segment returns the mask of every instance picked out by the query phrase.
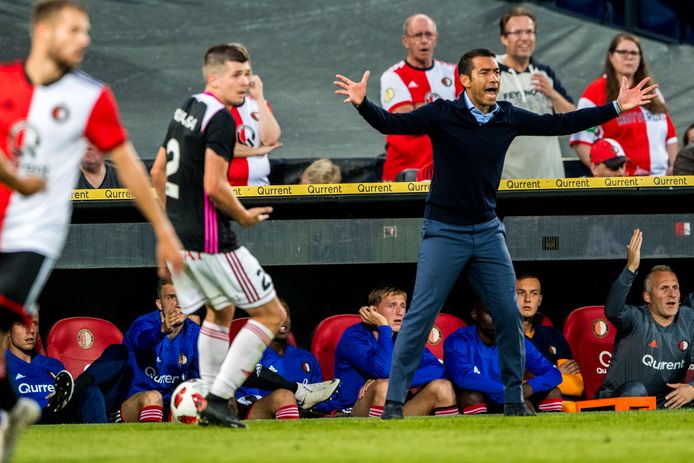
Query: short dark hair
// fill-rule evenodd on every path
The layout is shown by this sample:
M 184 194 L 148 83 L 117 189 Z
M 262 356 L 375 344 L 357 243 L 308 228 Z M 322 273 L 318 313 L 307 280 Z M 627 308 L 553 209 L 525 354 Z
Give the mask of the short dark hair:
M 173 281 L 170 279 L 161 279 L 158 281 L 157 288 L 157 297 L 160 298 L 162 289 L 166 285 L 173 285 Z
M 532 11 L 529 8 L 520 6 L 512 8 L 505 12 L 501 17 L 499 23 L 500 31 L 500 35 L 508 35 L 506 30 L 506 26 L 509 20 L 513 17 L 517 17 L 524 16 L 530 18 L 537 28 L 537 22 L 536 17 Z
M 473 66 L 472 60 L 476 57 L 487 57 L 496 58 L 496 54 L 491 51 L 487 49 L 481 48 L 478 48 L 467 51 L 460 59 L 458 65 L 458 76 L 465 75 L 472 78 L 471 73 Z
M 217 67 L 223 65 L 229 61 L 243 63 L 251 61 L 248 51 L 243 45 L 236 43 L 226 43 L 224 44 L 214 45 L 207 50 L 204 57 L 203 66 L 203 74 L 206 74 L 205 69 L 209 67 Z
M 381 303 L 384 299 L 390 295 L 403 295 L 407 300 L 407 293 L 402 288 L 392 285 L 384 284 L 378 286 L 371 291 L 368 296 L 368 304 L 375 306 Z
M 88 9 L 84 4 L 76 0 L 42 0 L 35 4 L 32 11 L 31 22 L 32 26 L 34 26 L 38 23 L 43 22 L 48 20 L 61 11 L 66 8 L 71 8 L 82 12 L 88 15 Z
M 683 146 L 686 146 L 690 144 L 690 143 L 694 143 L 694 140 L 689 138 L 689 131 L 693 129 L 694 129 L 694 123 L 692 123 L 685 131 L 683 137 Z

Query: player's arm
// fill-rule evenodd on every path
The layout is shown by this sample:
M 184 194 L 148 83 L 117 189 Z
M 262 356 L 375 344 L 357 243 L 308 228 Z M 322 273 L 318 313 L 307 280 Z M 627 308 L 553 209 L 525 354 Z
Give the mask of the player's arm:
M 130 142 L 125 142 L 111 150 L 111 156 L 117 167 L 120 182 L 134 194 L 136 206 L 151 224 L 157 239 L 156 255 L 159 266 L 159 273 L 163 278 L 167 273 L 166 261 L 171 265 L 173 271 L 177 273 L 183 270 L 182 246 L 170 222 L 164 213 L 163 208 L 151 192 L 151 185 L 143 165 Z
M 677 142 L 666 144 L 666 150 L 668 154 L 668 164 L 667 175 L 673 175 L 673 170 L 674 162 L 676 158 L 679 151 L 679 146 Z
M 270 145 L 262 145 L 258 147 L 250 147 L 240 143 L 236 143 L 234 149 L 234 157 L 240 158 L 258 156 L 262 156 L 270 153 L 276 149 L 281 147 L 282 143 L 277 142 L 277 143 Z
M 243 206 L 235 195 L 227 180 L 228 162 L 225 158 L 219 155 L 212 148 L 206 148 L 205 154 L 204 187 L 205 192 L 214 203 L 220 209 L 227 215 L 235 220 L 241 225 L 245 227 L 251 227 L 267 219 L 272 211 L 272 207 L 262 207 L 247 209 Z
M 28 196 L 45 189 L 46 183 L 42 178 L 36 177 L 20 177 L 14 174 L 14 170 L 12 165 L 6 157 L 4 153 L 0 149 L 0 181 L 12 189 L 23 195 Z
M 152 182 L 158 198 L 165 209 L 166 206 L 166 196 L 165 192 L 166 184 L 166 150 L 162 147 L 160 147 L 155 159 L 154 163 L 150 171 Z

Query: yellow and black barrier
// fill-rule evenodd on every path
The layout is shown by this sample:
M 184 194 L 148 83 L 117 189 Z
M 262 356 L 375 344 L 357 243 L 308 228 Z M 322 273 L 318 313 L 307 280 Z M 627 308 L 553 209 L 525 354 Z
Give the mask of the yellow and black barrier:
M 240 198 L 271 197 L 358 195 L 372 195 L 425 193 L 429 191 L 429 182 L 380 182 L 378 183 L 357 183 L 298 185 L 279 185 L 232 187 L 235 194 Z M 522 179 L 502 180 L 498 191 L 536 191 L 635 188 L 667 188 L 694 187 L 694 176 L 665 176 L 657 177 L 562 178 L 540 179 Z M 132 200 L 133 196 L 128 189 L 84 189 L 74 190 L 72 196 L 73 201 L 85 201 Z

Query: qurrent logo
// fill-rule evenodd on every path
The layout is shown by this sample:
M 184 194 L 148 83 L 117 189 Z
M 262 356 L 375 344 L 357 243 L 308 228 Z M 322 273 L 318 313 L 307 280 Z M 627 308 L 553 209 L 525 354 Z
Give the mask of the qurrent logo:
M 19 394 L 40 393 L 51 393 L 55 392 L 55 387 L 51 384 L 36 384 L 20 383 L 18 387 Z
M 157 375 L 156 369 L 150 366 L 150 367 L 145 368 L 144 372 L 146 376 L 150 378 L 155 382 L 159 384 L 173 384 L 180 381 L 180 377 L 176 375 Z
M 603 366 L 601 367 L 596 367 L 596 373 L 601 374 L 606 374 L 610 364 L 612 355 L 610 351 L 602 351 L 598 356 L 599 363 Z
M 665 370 L 669 371 L 676 370 L 684 368 L 684 359 L 676 362 L 659 361 L 654 359 L 653 355 L 647 354 L 642 357 L 642 362 L 644 365 L 659 371 Z

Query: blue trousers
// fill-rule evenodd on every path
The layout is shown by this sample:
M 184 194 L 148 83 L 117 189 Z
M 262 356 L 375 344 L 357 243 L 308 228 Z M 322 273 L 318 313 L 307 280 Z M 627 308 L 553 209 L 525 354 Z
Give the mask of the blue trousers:
M 460 273 L 467 267 L 467 278 L 493 318 L 504 392 L 505 403 L 523 403 L 522 380 L 525 364 L 525 350 L 521 317 L 516 301 L 515 274 L 505 240 L 505 229 L 500 219 L 496 218 L 487 222 L 469 226 L 453 225 L 429 219 L 424 221 L 422 242 L 420 246 L 413 298 L 395 342 L 387 396 L 387 400 L 404 403 L 411 380 L 420 361 L 426 340 L 433 325 Z

